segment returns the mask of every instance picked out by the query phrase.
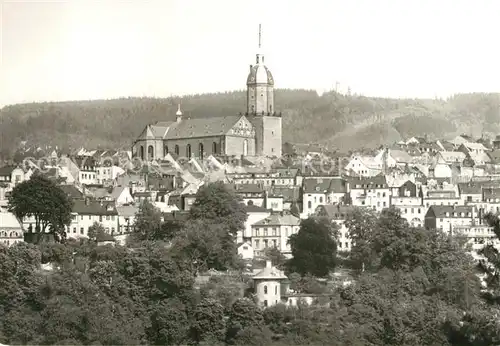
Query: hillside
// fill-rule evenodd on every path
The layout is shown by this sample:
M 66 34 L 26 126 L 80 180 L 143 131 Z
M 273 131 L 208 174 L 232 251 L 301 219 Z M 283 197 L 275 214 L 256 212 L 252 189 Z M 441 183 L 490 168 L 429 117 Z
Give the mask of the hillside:
M 275 109 L 283 111 L 283 133 L 285 142 L 300 143 L 317 143 L 343 151 L 365 147 L 371 147 L 416 135 L 427 134 L 431 137 L 448 137 L 462 132 L 479 136 L 482 131 L 493 135 L 500 131 L 499 94 L 474 93 L 457 95 L 447 100 L 372 98 L 354 95 L 343 95 L 332 92 L 319 96 L 314 90 L 277 90 L 275 96 Z M 129 147 L 134 137 L 138 135 L 146 124 L 162 120 L 174 120 L 178 99 L 136 98 L 109 100 L 22 104 L 4 107 L 0 111 L 0 149 L 3 154 L 11 153 L 22 140 L 32 145 L 55 145 L 66 148 L 89 147 Z M 237 114 L 245 110 L 245 91 L 185 96 L 182 100 L 182 108 L 185 116 L 195 118 Z

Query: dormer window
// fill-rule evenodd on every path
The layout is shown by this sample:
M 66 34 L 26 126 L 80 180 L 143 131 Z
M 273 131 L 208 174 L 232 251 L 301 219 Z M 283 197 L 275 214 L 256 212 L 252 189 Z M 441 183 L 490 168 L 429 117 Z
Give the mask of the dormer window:
M 445 216 L 446 214 L 446 217 L 448 217 L 450 216 L 449 212 L 446 212 Z

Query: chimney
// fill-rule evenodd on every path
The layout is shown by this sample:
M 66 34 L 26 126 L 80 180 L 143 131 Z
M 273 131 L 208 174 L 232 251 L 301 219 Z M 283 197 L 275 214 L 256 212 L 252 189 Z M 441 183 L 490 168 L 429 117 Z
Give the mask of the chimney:
M 266 268 L 272 268 L 272 261 L 268 260 L 266 260 Z

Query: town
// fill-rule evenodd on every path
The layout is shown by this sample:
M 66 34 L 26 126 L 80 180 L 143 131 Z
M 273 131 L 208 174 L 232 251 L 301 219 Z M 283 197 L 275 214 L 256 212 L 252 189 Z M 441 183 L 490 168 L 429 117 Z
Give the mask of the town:
M 112 336 L 84 336 L 71 332 L 56 339 L 36 339 L 33 335 L 7 330 L 9 342 L 79 343 L 126 344 L 147 339 L 150 344 L 184 344 L 192 336 L 185 326 L 189 325 L 197 332 L 193 342 L 240 344 L 300 343 L 340 344 L 364 344 L 376 334 L 374 345 L 421 344 L 482 345 L 498 343 L 498 314 L 490 330 L 476 329 L 467 333 L 460 314 L 468 315 L 472 291 L 484 291 L 489 277 L 483 273 L 483 287 L 468 286 L 469 275 L 466 253 L 480 265 L 491 259 L 483 250 L 499 246 L 498 220 L 490 217 L 500 211 L 500 136 L 492 140 L 461 135 L 451 139 L 432 140 L 418 136 L 386 146 L 348 155 L 286 143 L 282 139 L 282 119 L 287 115 L 274 107 L 274 78 L 259 49 L 246 78 L 247 102 L 240 113 L 230 117 L 192 118 L 184 115 L 180 98 L 174 118 L 146 125 L 137 138 L 131 138 L 130 150 L 83 148 L 66 153 L 54 147 L 21 147 L 13 158 L 0 168 L 0 241 L 5 259 L 24 243 L 42 246 L 60 246 L 41 253 L 43 273 L 48 281 L 51 273 L 76 263 L 78 248 L 91 241 L 97 243 L 83 269 L 67 273 L 75 278 L 52 283 L 49 291 L 63 284 L 68 293 L 82 288 L 71 287 L 77 275 L 89 275 L 101 291 L 118 301 L 121 294 L 146 305 L 129 314 L 119 310 Z M 428 313 L 438 305 L 456 314 L 450 321 L 433 314 L 425 323 L 436 325 L 435 339 L 427 339 L 427 327 L 411 326 L 416 334 L 406 340 L 405 332 L 391 337 L 388 318 L 397 314 L 386 304 L 381 316 L 384 332 L 361 331 L 361 323 L 352 321 L 376 312 L 357 307 L 366 297 L 366 309 L 374 309 L 374 296 L 386 286 L 401 294 L 401 307 L 407 307 L 422 285 L 422 307 L 411 306 L 413 313 L 423 308 Z M 32 205 L 51 201 L 46 190 L 28 185 L 32 181 L 57 188 L 70 203 L 69 219 L 31 212 Z M 223 302 L 221 288 L 232 287 L 237 291 L 228 305 L 202 299 L 191 317 L 186 296 L 193 286 L 203 287 Z M 370 251 L 360 258 L 362 221 L 371 224 L 378 237 L 377 260 Z M 161 227 L 154 222 L 183 230 L 156 248 L 146 241 L 159 239 L 145 233 Z M 225 200 L 230 212 L 219 214 L 210 209 L 213 199 L 228 195 L 238 200 L 237 207 Z M 319 234 L 328 234 L 334 228 L 331 239 L 323 238 L 301 257 L 298 248 Z M 315 311 L 342 313 L 342 327 L 314 315 Z M 133 324 L 146 313 L 151 326 L 143 327 L 144 335 L 132 334 Z M 28 289 L 16 303 L 36 301 L 29 309 L 46 312 Z M 18 267 L 34 262 L 25 250 L 10 268 L 17 274 Z M 229 223 L 235 209 L 244 211 L 242 228 Z M 281 307 L 302 309 L 311 315 L 291 318 Z M 71 323 L 71 313 L 51 304 L 64 323 Z M 230 248 L 243 264 L 238 270 L 230 265 Z M 383 271 L 364 277 L 378 262 L 381 268 L 394 270 L 394 275 Z M 318 325 L 309 335 L 301 329 L 300 323 Z M 68 259 L 62 255 L 65 244 L 74 244 Z M 114 319 L 116 305 L 102 301 Z M 484 310 L 469 318 L 481 325 Z M 421 237 L 429 237 L 422 246 L 407 239 Z M 96 292 L 92 309 L 99 312 L 99 298 Z M 244 298 L 249 287 L 256 304 Z M 296 266 L 285 274 L 285 262 Z M 1 292 L 0 299 L 12 297 L 11 292 Z M 374 277 L 391 278 L 391 283 L 379 281 Z M 409 288 L 397 280 L 412 280 Z M 234 247 L 225 242 L 229 231 Z M 222 317 L 205 317 L 215 310 Z M 203 223 L 211 216 L 219 223 Z M 185 279 L 184 272 L 194 274 L 195 278 Z M 56 210 L 62 209 L 62 204 L 47 206 Z M 141 234 L 143 243 L 132 245 Z M 394 243 L 406 248 L 393 251 Z M 20 278 L 19 291 L 27 288 Z M 450 243 L 459 239 L 461 248 Z M 357 260 L 359 267 L 348 265 Z M 174 316 L 182 310 L 183 317 Z M 328 333 L 335 328 L 340 333 Z

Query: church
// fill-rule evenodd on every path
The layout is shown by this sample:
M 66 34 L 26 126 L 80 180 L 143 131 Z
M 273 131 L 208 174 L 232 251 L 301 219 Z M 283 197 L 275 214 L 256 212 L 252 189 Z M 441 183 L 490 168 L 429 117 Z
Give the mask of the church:
M 211 155 L 216 156 L 232 156 L 236 157 L 247 156 L 272 157 L 281 157 L 282 151 L 282 124 L 281 113 L 276 112 L 274 108 L 274 80 L 270 71 L 264 63 L 264 56 L 261 51 L 261 34 L 259 26 L 259 49 L 256 55 L 255 65 L 250 65 L 249 73 L 246 81 L 247 89 L 247 111 L 238 115 L 221 117 L 197 118 L 193 119 L 184 118 L 179 104 L 175 120 L 170 121 L 163 121 L 148 125 L 134 142 L 132 148 L 132 156 L 149 161 L 162 159 L 169 153 L 174 154 L 179 157 L 203 159 Z

